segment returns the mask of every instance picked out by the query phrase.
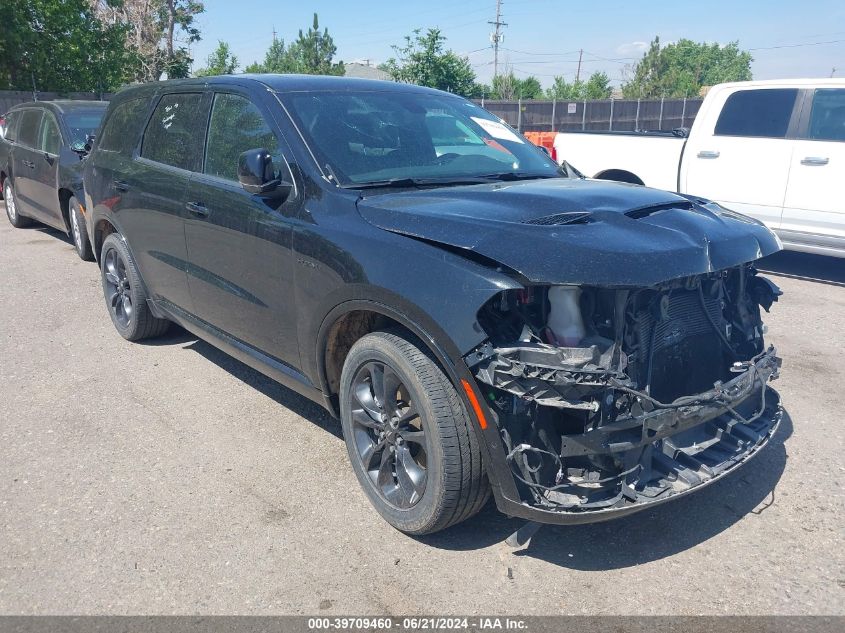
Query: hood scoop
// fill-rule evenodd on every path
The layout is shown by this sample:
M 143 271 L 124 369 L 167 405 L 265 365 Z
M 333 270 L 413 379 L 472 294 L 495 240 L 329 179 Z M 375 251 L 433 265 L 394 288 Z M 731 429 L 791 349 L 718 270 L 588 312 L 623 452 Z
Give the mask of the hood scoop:
M 577 224 L 588 224 L 591 220 L 591 212 L 566 212 L 552 215 L 535 218 L 523 221 L 523 224 L 546 226 L 555 226 Z
M 693 204 L 687 200 L 673 202 L 646 206 L 633 209 L 624 213 L 625 216 L 634 219 L 640 219 L 667 210 L 693 210 Z

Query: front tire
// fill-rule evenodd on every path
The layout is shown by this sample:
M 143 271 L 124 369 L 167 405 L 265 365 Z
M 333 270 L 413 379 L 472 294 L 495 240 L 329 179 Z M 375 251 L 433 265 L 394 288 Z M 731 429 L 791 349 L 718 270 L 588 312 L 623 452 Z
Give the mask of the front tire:
M 11 178 L 7 178 L 4 184 L 3 190 L 7 217 L 11 225 L 16 228 L 24 228 L 32 225 L 32 220 L 21 215 L 18 209 L 11 180 Z
M 71 196 L 68 203 L 68 217 L 75 248 L 80 258 L 85 261 L 94 261 L 93 250 L 88 235 L 84 216 L 82 214 L 80 206 L 76 198 Z
M 101 253 L 101 277 L 107 309 L 115 327 L 122 337 L 130 341 L 136 341 L 161 335 L 168 329 L 170 322 L 153 316 L 147 304 L 147 296 L 136 267 L 122 236 L 113 232 L 104 242 Z
M 370 502 L 387 522 L 405 533 L 419 535 L 436 532 L 466 519 L 478 512 L 489 498 L 490 489 L 483 467 L 478 442 L 465 409 L 454 387 L 435 361 L 415 343 L 394 333 L 378 332 L 364 336 L 353 345 L 345 361 L 341 377 L 340 402 L 342 427 L 353 469 Z

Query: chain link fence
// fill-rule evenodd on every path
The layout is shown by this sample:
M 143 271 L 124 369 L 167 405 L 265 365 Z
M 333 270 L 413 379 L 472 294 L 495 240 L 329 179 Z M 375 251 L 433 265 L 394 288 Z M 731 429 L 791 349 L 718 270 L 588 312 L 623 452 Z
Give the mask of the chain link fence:
M 691 99 L 618 100 L 562 101 L 519 100 L 515 101 L 487 100 L 476 101 L 481 105 L 519 131 L 589 131 L 593 130 L 626 131 L 669 131 L 681 127 L 690 127 L 704 99 Z

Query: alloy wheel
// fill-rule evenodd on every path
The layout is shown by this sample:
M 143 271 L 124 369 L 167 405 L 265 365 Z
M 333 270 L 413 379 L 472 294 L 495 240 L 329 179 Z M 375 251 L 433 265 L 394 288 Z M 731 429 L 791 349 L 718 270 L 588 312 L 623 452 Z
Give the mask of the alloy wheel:
M 104 271 L 107 301 L 116 322 L 123 328 L 128 327 L 132 319 L 134 310 L 131 297 L 131 290 L 125 262 L 118 252 L 112 248 L 106 254 L 104 260 Z
M 71 225 L 74 241 L 78 251 L 82 252 L 82 241 L 80 227 L 78 221 L 76 212 L 74 209 L 70 209 L 70 217 Z
M 14 222 L 16 218 L 16 206 L 13 192 L 11 186 L 7 183 L 4 190 L 4 198 L 5 200 L 7 213 L 11 221 Z
M 352 418 L 353 440 L 357 456 L 377 493 L 390 505 L 399 509 L 407 509 L 419 502 L 425 491 L 427 480 L 427 438 L 419 412 L 402 380 L 388 364 L 372 360 L 360 367 L 352 382 Z

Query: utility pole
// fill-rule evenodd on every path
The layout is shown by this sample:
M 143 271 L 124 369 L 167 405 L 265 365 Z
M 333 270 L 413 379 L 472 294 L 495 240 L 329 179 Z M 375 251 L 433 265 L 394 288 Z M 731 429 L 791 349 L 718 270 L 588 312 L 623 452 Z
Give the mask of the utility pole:
M 272 30 L 273 39 L 273 43 L 276 43 L 277 39 L 277 33 L 275 28 L 273 25 L 273 32 Z
M 495 79 L 498 74 L 498 55 L 499 43 L 503 40 L 504 36 L 501 32 L 501 27 L 507 26 L 507 23 L 501 21 L 501 8 L 502 0 L 497 0 L 496 5 L 496 14 L 495 21 L 489 22 L 488 23 L 494 26 L 495 30 L 490 36 L 494 51 L 494 71 L 493 78 Z
M 581 65 L 582 61 L 583 49 L 580 49 L 579 53 L 579 57 L 576 75 L 576 81 L 577 83 L 580 79 L 580 75 Z

